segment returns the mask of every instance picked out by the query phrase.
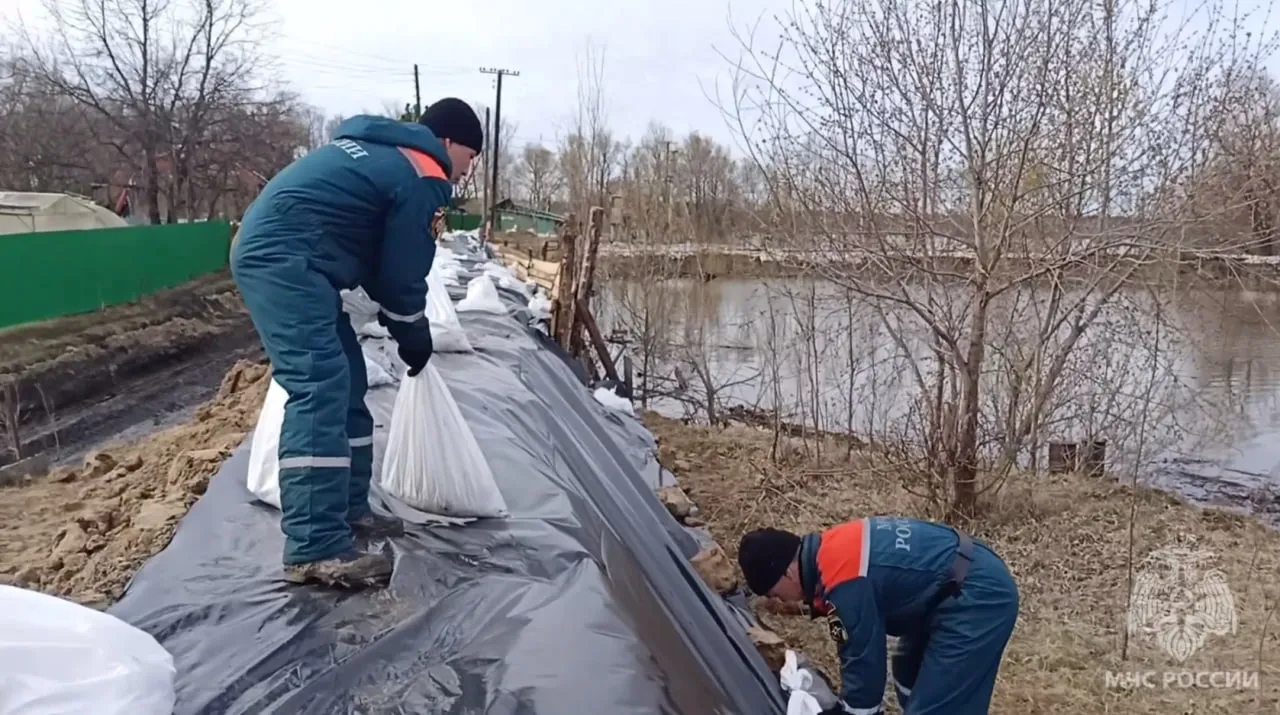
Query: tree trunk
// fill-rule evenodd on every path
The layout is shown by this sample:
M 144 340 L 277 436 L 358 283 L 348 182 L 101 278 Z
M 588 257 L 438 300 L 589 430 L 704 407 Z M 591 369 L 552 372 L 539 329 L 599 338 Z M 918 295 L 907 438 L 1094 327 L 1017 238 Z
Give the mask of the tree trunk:
M 970 339 L 965 360 L 962 390 L 962 411 L 957 417 L 961 421 L 952 471 L 953 495 L 950 513 L 952 519 L 962 522 L 970 520 L 977 514 L 978 432 L 980 408 L 980 380 L 982 364 L 985 356 L 985 340 L 986 316 L 989 307 L 990 297 L 984 282 L 975 288 L 975 309 L 970 326 Z
M 142 168 L 142 176 L 143 188 L 147 203 L 148 218 L 151 225 L 157 225 L 161 223 L 161 218 L 159 202 L 160 192 L 156 166 L 157 160 L 156 151 L 152 146 L 144 149 L 143 156 L 144 164 Z

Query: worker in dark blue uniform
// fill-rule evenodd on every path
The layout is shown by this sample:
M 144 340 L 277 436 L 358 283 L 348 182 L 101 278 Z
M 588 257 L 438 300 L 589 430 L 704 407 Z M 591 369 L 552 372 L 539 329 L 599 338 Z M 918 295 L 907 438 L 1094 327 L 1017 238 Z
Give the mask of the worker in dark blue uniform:
M 814 617 L 826 616 L 840 651 L 843 684 L 840 704 L 827 712 L 872 715 L 883 712 L 887 664 L 887 634 L 900 638 L 891 668 L 898 700 L 905 715 L 981 715 L 988 712 L 999 665 L 1017 620 L 1019 599 L 1016 585 L 1004 562 L 989 548 L 950 526 L 904 518 L 877 517 L 860 519 L 805 538 L 783 530 L 761 529 L 745 534 L 739 546 L 739 562 L 751 592 L 807 605 Z
M 289 393 L 279 447 L 279 466 L 286 580 L 352 587 L 386 584 L 393 566 L 387 556 L 356 550 L 354 537 L 395 535 L 401 522 L 372 513 L 368 500 L 372 469 L 373 421 L 363 399 L 367 388 L 364 358 L 352 327 L 341 307 L 340 290 L 361 287 L 380 307 L 379 322 L 387 327 L 411 376 L 423 369 L 433 350 L 425 309 L 426 281 L 436 250 L 431 226 L 438 210 L 449 205 L 454 183 L 464 176 L 482 147 L 483 131 L 475 112 L 463 101 L 449 97 L 427 108 L 418 124 L 371 116 L 356 116 L 339 125 L 331 142 L 292 163 L 268 183 L 245 217 L 232 249 L 231 270 L 270 360 L 274 379 Z

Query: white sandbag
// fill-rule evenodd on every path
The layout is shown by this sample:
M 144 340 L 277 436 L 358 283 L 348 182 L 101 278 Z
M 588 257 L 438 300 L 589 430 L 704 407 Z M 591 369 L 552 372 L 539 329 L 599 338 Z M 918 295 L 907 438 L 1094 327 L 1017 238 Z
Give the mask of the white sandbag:
M 440 273 L 444 285 L 449 286 L 456 286 L 460 285 L 459 277 L 461 273 L 461 269 L 460 265 L 455 265 L 451 266 L 445 266 L 441 268 Z
M 247 487 L 256 498 L 276 508 L 281 509 L 279 481 L 278 458 L 279 443 L 288 393 L 272 378 L 253 435 L 247 473 Z
M 379 305 L 369 297 L 361 287 L 356 289 L 340 291 L 344 311 L 351 317 L 351 324 L 357 327 L 374 321 L 379 310 Z
M 630 400 L 619 395 L 611 389 L 604 387 L 598 387 L 594 393 L 594 398 L 601 404 L 609 408 L 630 414 L 635 414 L 634 406 Z
M 552 305 L 550 300 L 540 291 L 533 295 L 528 304 L 528 309 L 532 317 L 536 321 L 550 320 L 551 312 Z
M 482 271 L 496 280 L 513 275 L 511 271 L 501 264 L 493 261 L 488 261 L 482 265 Z
M 397 380 L 391 373 L 380 364 L 371 358 L 366 351 L 364 358 L 367 380 L 367 386 L 371 388 L 389 384 L 394 384 Z
M 779 673 L 780 683 L 785 690 L 790 691 L 786 715 L 819 715 L 838 704 L 838 697 L 807 667 L 807 660 L 803 665 L 794 651 L 786 650 L 784 664 Z
M 424 370 L 416 376 L 403 378 L 396 399 L 389 429 L 388 444 L 382 464 L 381 485 L 384 490 L 409 506 L 424 512 L 456 517 L 501 517 L 507 515 L 507 507 L 482 452 L 443 379 L 432 364 L 428 363 Z
M 499 286 L 505 289 L 520 293 L 527 298 L 532 295 L 532 288 L 530 284 L 520 281 L 512 275 L 508 275 L 501 278 L 498 283 Z
M 473 349 L 461 325 L 443 280 L 440 275 L 433 270 L 427 277 L 428 288 L 426 313 L 430 322 L 433 350 L 437 352 L 471 352 Z
M 458 260 L 452 249 L 445 247 L 437 247 L 435 255 L 433 259 L 433 268 L 437 265 L 441 265 L 451 263 L 456 263 Z
M 174 687 L 175 668 L 172 656 L 150 635 L 109 614 L 45 594 L 8 586 L 0 586 L 0 715 L 171 715 L 176 703 Z
M 495 314 L 506 314 L 507 310 L 498 295 L 492 280 L 488 275 L 481 275 L 471 280 L 468 285 L 466 297 L 457 304 L 457 311 L 462 312 L 483 312 Z
M 513 271 L 500 263 L 491 261 L 484 264 L 483 273 L 495 281 L 497 285 L 505 289 L 521 293 L 527 297 L 532 294 L 529 285 L 519 280 Z
M 363 337 L 382 339 L 389 338 L 390 334 L 387 328 L 383 326 L 374 320 L 356 326 L 355 331 L 358 336 Z

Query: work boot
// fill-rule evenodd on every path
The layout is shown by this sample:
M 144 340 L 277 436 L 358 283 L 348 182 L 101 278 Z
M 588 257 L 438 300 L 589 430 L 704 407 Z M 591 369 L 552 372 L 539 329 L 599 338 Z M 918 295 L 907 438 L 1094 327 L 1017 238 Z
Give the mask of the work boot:
M 388 584 L 393 570 L 392 560 L 381 553 L 366 553 L 352 549 L 335 557 L 307 563 L 285 565 L 285 580 L 296 584 L 315 583 L 326 586 L 342 588 L 357 589 L 367 587 L 383 587 Z
M 400 519 L 393 517 L 385 517 L 369 511 L 362 516 L 348 523 L 357 537 L 368 538 L 381 538 L 399 536 L 403 535 L 404 531 L 403 523 Z

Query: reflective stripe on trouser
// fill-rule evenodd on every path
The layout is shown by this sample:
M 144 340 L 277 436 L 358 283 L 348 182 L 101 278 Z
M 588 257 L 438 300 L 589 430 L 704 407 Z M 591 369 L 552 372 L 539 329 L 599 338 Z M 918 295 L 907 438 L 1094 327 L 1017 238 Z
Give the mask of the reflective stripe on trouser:
M 891 663 L 891 671 L 897 700 L 901 709 L 907 711 L 911 696 L 919 671 L 927 642 L 927 633 L 915 636 L 905 636 L 898 639 Z
M 352 392 L 350 361 L 341 340 L 342 332 L 352 330 L 342 310 L 339 293 L 324 276 L 311 269 L 303 254 L 243 255 L 243 249 L 233 251 L 233 274 L 273 367 L 273 376 L 288 394 L 279 447 L 282 516 L 280 524 L 285 535 L 284 563 L 297 564 L 330 558 L 354 547 L 353 533 L 347 521 L 352 478 L 352 456 L 348 434 L 348 407 Z
M 372 473 L 374 421 L 364 399 L 367 389 L 367 373 L 363 354 L 357 337 L 346 314 L 342 313 L 338 326 L 338 336 L 348 363 L 349 388 L 346 417 L 346 432 L 351 459 L 351 478 L 349 486 L 347 520 L 352 522 L 370 512 L 368 497 Z

